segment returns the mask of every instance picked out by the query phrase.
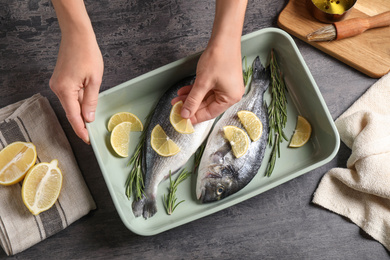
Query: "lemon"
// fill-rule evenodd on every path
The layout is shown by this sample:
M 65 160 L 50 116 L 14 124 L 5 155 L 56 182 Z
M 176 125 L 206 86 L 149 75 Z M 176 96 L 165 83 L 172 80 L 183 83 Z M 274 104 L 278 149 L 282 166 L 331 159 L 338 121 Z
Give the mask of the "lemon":
M 0 184 L 5 185 L 11 185 L 19 182 L 23 179 L 30 168 L 35 164 L 37 157 L 36 148 L 33 143 L 23 142 L 14 142 L 5 147 L 0 153 Z
M 194 132 L 194 129 L 190 119 L 186 119 L 182 118 L 180 114 L 183 103 L 182 101 L 178 101 L 178 102 L 174 104 L 171 110 L 170 115 L 170 121 L 172 125 L 175 129 L 178 132 L 182 134 L 190 134 Z
M 111 117 L 109 120 L 107 127 L 110 132 L 114 129 L 114 127 L 123 122 L 129 122 L 132 124 L 131 127 L 131 131 L 142 131 L 143 129 L 143 125 L 139 118 L 133 114 L 128 112 L 120 112 L 111 116 Z
M 304 117 L 300 116 L 298 116 L 297 120 L 297 124 L 289 146 L 290 147 L 300 147 L 307 143 L 310 138 L 312 130 L 312 128 L 310 124 Z
M 165 157 L 172 156 L 180 152 L 180 147 L 176 146 L 178 145 L 168 137 L 162 128 L 158 123 L 153 129 L 151 135 L 151 145 L 154 151 L 155 151 L 160 155 Z
M 254 113 L 250 111 L 242 110 L 237 113 L 238 116 L 240 121 L 244 127 L 252 141 L 256 141 L 259 140 L 262 134 L 263 128 L 262 122 L 260 120 Z
M 48 163 L 44 162 L 37 164 L 30 169 L 25 178 L 23 182 L 22 189 L 22 198 L 24 203 L 29 210 L 33 215 L 38 215 L 38 214 L 51 208 L 54 204 L 58 198 L 62 185 L 62 181 L 63 177 L 61 171 L 58 167 L 58 162 L 56 159 Z
M 233 154 L 234 154 L 236 158 L 238 158 L 244 155 L 247 151 L 249 147 L 249 138 L 245 131 L 235 126 L 228 125 L 223 127 L 225 137 L 230 143 L 232 148 Z
M 114 127 L 111 134 L 110 140 L 112 147 L 117 154 L 122 157 L 128 157 L 129 153 L 130 134 L 132 126 L 132 123 L 128 122 L 122 122 Z

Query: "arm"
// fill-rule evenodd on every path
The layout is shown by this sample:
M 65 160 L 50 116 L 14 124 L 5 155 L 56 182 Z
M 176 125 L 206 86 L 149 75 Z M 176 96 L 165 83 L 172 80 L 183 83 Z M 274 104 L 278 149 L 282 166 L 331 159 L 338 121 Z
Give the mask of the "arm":
M 212 33 L 208 45 L 199 60 L 196 73 L 197 77 L 193 85 L 184 87 L 178 91 L 178 97 L 172 100 L 173 104 L 180 100 L 184 100 L 184 103 L 181 114 L 183 118 L 191 118 L 192 123 L 199 123 L 214 118 L 223 112 L 232 105 L 240 100 L 244 92 L 244 88 L 242 70 L 241 45 L 241 37 L 245 14 L 247 4 L 247 0 L 217 0 L 215 16 Z
M 55 69 L 49 83 L 52 90 L 58 97 L 66 113 L 66 115 L 75 132 L 84 142 L 89 143 L 89 137 L 84 121 L 90 122 L 94 120 L 99 90 L 102 79 L 103 71 L 103 61 L 90 20 L 82 0 L 52 0 L 58 19 L 62 35 L 61 42 Z

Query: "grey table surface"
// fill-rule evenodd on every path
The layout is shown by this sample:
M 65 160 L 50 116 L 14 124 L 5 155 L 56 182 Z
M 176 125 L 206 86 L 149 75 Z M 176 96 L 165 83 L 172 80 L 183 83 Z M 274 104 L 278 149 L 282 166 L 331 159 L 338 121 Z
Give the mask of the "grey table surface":
M 0 0 L 0 108 L 39 93 L 48 98 L 68 138 L 87 184 L 99 208 L 77 221 L 64 230 L 9 259 L 38 259 L 42 258 L 75 259 L 210 259 L 218 258 L 235 259 L 389 259 L 389 252 L 358 227 L 346 219 L 311 203 L 312 196 L 322 176 L 333 167 L 344 167 L 351 151 L 342 143 L 336 157 L 325 165 L 255 197 L 219 212 L 160 234 L 148 237 L 143 237 L 130 232 L 121 221 L 112 201 L 91 146 L 85 144 L 76 137 L 57 98 L 51 91 L 48 84 L 55 65 L 61 36 L 56 16 L 50 0 Z M 198 52 L 205 48 L 209 38 L 214 16 L 214 1 L 156 0 L 143 0 L 93 1 L 87 0 L 86 5 L 103 55 L 105 67 L 101 91 L 105 90 L 176 60 Z M 318 86 L 334 120 L 340 115 L 376 81 L 305 43 L 295 38 L 296 43 Z M 267 27 L 277 27 L 277 17 L 287 3 L 287 0 L 249 0 L 243 32 L 245 34 Z M 0 249 L 0 258 L 5 260 L 6 254 Z

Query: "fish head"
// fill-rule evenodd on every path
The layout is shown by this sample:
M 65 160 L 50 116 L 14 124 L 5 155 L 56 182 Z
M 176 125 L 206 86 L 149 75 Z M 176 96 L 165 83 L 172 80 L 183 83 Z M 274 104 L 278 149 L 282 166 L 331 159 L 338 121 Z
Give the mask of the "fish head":
M 199 200 L 203 203 L 211 202 L 220 200 L 234 193 L 239 190 L 239 183 L 237 171 L 232 166 L 225 164 L 216 164 L 209 166 L 202 179 L 198 180 L 196 191 L 198 200 Z

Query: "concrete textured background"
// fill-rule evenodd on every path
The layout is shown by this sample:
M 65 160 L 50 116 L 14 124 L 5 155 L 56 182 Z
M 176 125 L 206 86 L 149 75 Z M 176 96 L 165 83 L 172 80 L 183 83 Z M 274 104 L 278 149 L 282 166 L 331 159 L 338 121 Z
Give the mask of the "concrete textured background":
M 47 97 L 56 113 L 73 149 L 81 170 L 99 208 L 66 229 L 10 259 L 36 259 L 47 258 L 68 259 L 208 259 L 220 258 L 231 259 L 388 259 L 390 254 L 384 247 L 346 219 L 312 204 L 312 196 L 323 174 L 333 167 L 344 167 L 351 151 L 342 143 L 337 155 L 330 163 L 255 197 L 217 213 L 152 237 L 141 237 L 130 232 L 122 223 L 113 204 L 91 147 L 85 144 L 75 136 L 56 97 L 51 91 L 48 84 L 55 65 L 61 36 L 56 16 L 50 0 L 0 0 L 0 108 L 39 93 Z M 214 14 L 215 1 L 155 0 L 138 0 L 98 1 L 86 0 L 86 4 L 103 56 L 105 67 L 101 91 L 179 59 L 203 50 L 209 40 Z M 368 77 L 301 41 L 294 39 L 321 91 L 334 119 L 340 115 L 377 80 Z M 248 3 L 243 35 L 267 27 L 277 27 L 277 18 L 288 0 L 253 0 Z M 0 249 L 0 258 L 5 260 L 6 254 Z

